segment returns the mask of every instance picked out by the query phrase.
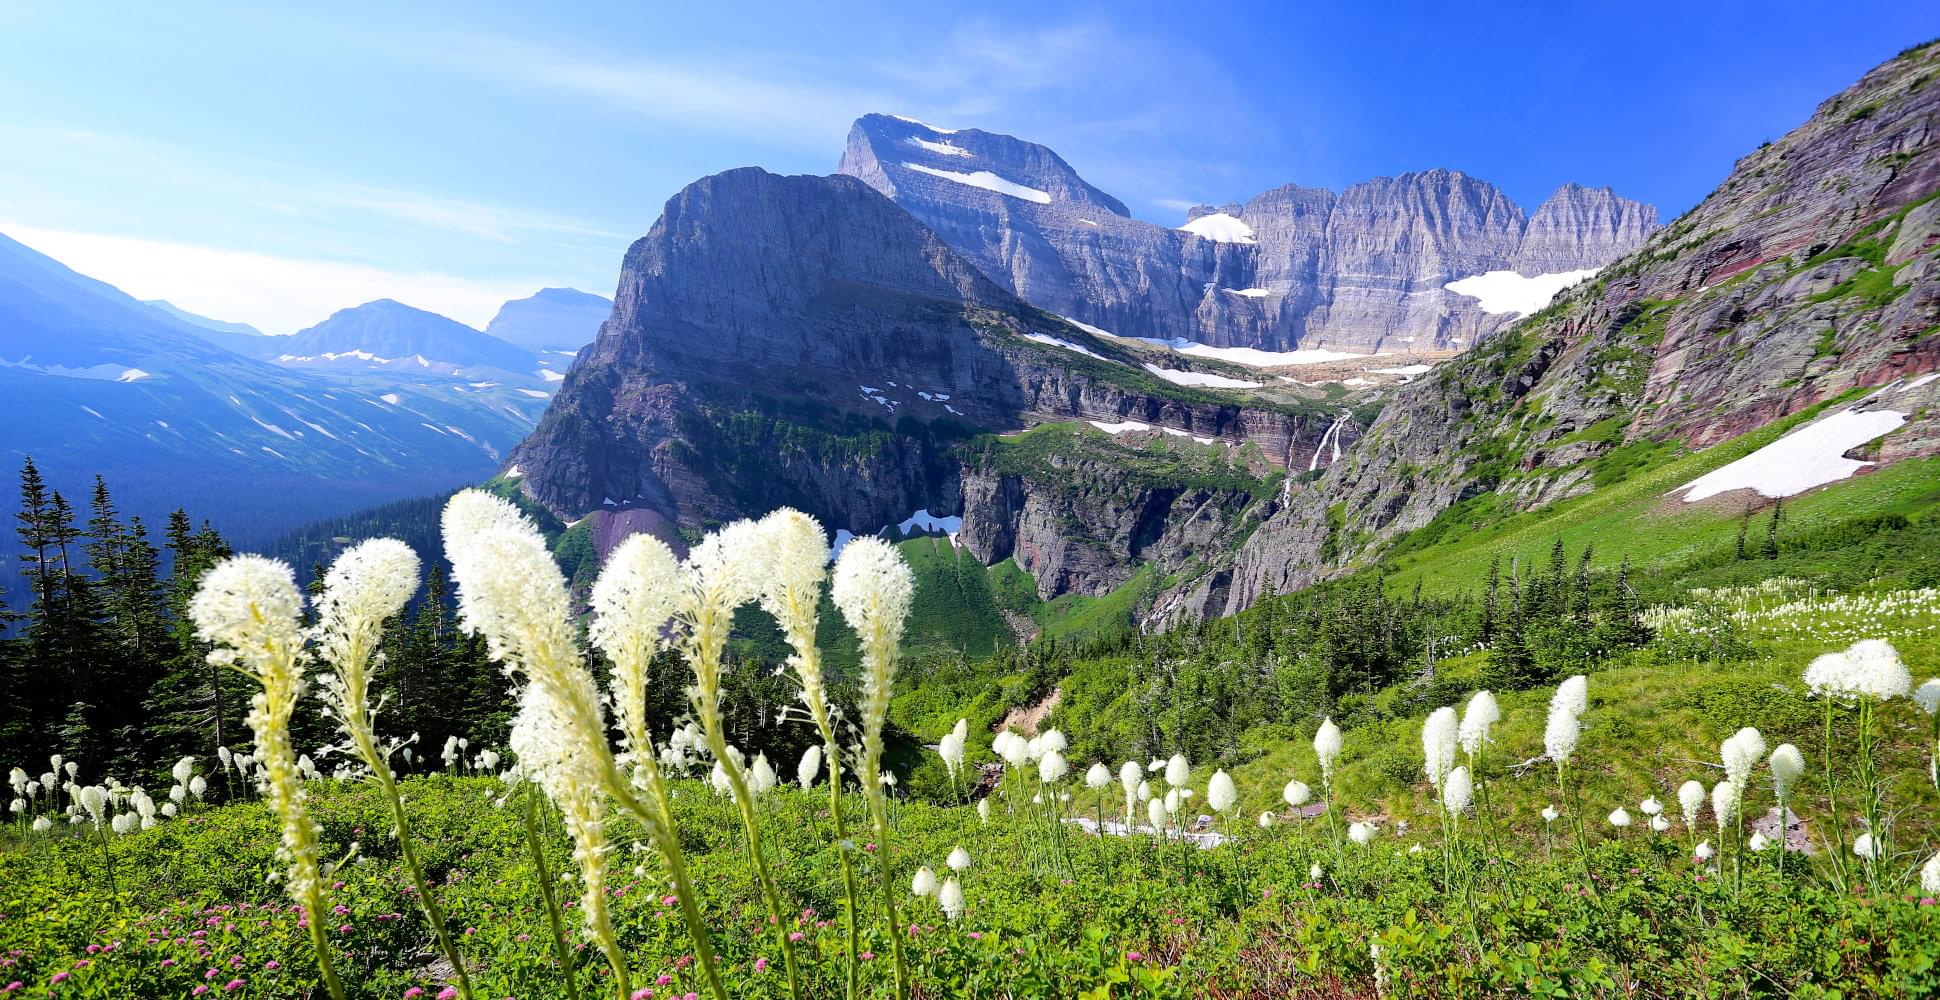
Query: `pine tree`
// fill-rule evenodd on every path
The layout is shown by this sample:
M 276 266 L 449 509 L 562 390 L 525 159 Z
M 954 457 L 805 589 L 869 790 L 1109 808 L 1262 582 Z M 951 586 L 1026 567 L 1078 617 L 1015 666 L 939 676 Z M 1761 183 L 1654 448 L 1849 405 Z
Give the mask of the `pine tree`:
M 1480 636 L 1482 642 L 1486 644 L 1493 641 L 1496 625 L 1500 563 L 1499 554 L 1491 557 L 1487 581 L 1487 587 L 1483 603 Z
M 1593 546 L 1587 543 L 1578 562 L 1574 587 L 1574 605 L 1572 613 L 1579 626 L 1588 626 L 1592 615 L 1592 580 L 1591 569 Z
M 1778 535 L 1782 516 L 1783 498 L 1779 498 L 1774 503 L 1762 551 L 1763 557 L 1767 559 L 1776 559 L 1779 555 Z

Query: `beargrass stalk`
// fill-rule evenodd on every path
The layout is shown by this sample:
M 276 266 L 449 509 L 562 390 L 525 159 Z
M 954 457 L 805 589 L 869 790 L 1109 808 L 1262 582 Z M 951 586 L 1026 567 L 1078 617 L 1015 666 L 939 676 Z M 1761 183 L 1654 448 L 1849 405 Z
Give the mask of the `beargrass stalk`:
M 261 689 L 253 694 L 247 720 L 266 771 L 266 786 L 288 864 L 285 880 L 286 890 L 304 911 L 321 976 L 334 1000 L 344 999 L 323 927 L 325 905 L 318 842 L 320 828 L 310 816 L 289 733 L 289 723 L 304 686 L 301 662 L 303 635 L 299 620 L 303 601 L 289 566 L 279 561 L 248 555 L 227 558 L 206 572 L 188 610 L 198 638 L 214 647 L 208 656 L 211 664 L 238 670 L 258 683 Z
M 763 539 L 755 522 L 742 520 L 708 536 L 692 550 L 681 575 L 683 586 L 676 612 L 683 625 L 683 649 L 696 680 L 688 693 L 708 746 L 736 804 L 784 964 L 791 997 L 800 1000 L 802 995 L 794 950 L 781 897 L 766 860 L 753 799 L 742 764 L 729 753 L 720 699 L 726 642 L 736 608 L 760 597 L 760 575 L 772 567 L 764 565 Z
M 352 752 L 380 787 L 390 811 L 400 850 L 440 950 L 454 969 L 461 997 L 470 1000 L 472 993 L 467 966 L 451 935 L 436 895 L 425 876 L 390 760 L 398 746 L 381 743 L 375 732 L 375 716 L 379 707 L 370 698 L 370 680 L 383 659 L 379 649 L 384 621 L 400 613 L 418 586 L 419 559 L 401 540 L 379 538 L 357 544 L 340 555 L 325 576 L 323 591 L 317 601 L 318 622 L 311 630 L 320 658 L 332 669 L 319 680 L 325 713 L 336 721 Z
M 909 567 L 893 547 L 875 537 L 849 542 L 836 565 L 831 588 L 832 599 L 860 639 L 863 679 L 863 753 L 861 779 L 879 846 L 883 906 L 896 967 L 896 997 L 905 1000 L 909 992 L 909 975 L 895 909 L 896 890 L 890 848 L 885 795 L 881 779 L 882 733 L 892 691 L 901 633 L 908 616 L 914 581 Z
M 489 654 L 524 681 L 509 742 L 522 772 L 536 782 L 558 809 L 582 877 L 581 914 L 624 996 L 630 979 L 611 919 L 606 884 L 610 865 L 605 827 L 607 798 L 612 797 L 635 813 L 652 838 L 660 832 L 654 816 L 638 806 L 629 781 L 621 775 L 607 743 L 606 726 L 597 688 L 572 635 L 571 606 L 563 576 L 538 530 L 509 504 L 480 490 L 465 490 L 450 500 L 443 517 L 443 535 L 459 592 L 460 626 L 485 638 Z M 711 953 L 702 953 L 703 967 L 711 964 Z
M 594 616 L 587 635 L 612 664 L 610 697 L 622 736 L 623 754 L 613 760 L 616 770 L 607 783 L 619 784 L 618 766 L 630 767 L 625 788 L 614 792 L 617 801 L 644 826 L 671 879 L 687 927 L 712 991 L 722 993 L 712 942 L 688 874 L 671 807 L 671 793 L 650 734 L 647 712 L 647 694 L 652 660 L 663 644 L 664 627 L 674 613 L 682 591 L 679 565 L 665 545 L 647 534 L 630 536 L 611 553 L 589 596 Z
M 827 759 L 829 805 L 845 895 L 846 996 L 854 1000 L 858 990 L 860 941 L 858 920 L 859 893 L 842 801 L 842 749 L 828 701 L 817 641 L 818 610 L 829 561 L 829 549 L 821 524 L 808 515 L 785 507 L 766 516 L 760 524 L 769 570 L 765 576 L 759 602 L 777 621 L 792 651 L 788 663 L 800 690 L 802 701 L 822 740 L 821 753 Z M 805 791 L 815 778 L 812 769 L 802 781 Z
M 536 812 L 538 801 L 538 790 L 528 782 L 521 782 L 521 817 L 524 840 L 534 863 L 536 875 L 548 919 L 555 955 L 565 977 L 567 1000 L 577 1000 L 578 992 L 571 950 L 568 945 L 560 909 L 552 888 L 552 876 L 546 861 L 543 841 L 540 834 Z

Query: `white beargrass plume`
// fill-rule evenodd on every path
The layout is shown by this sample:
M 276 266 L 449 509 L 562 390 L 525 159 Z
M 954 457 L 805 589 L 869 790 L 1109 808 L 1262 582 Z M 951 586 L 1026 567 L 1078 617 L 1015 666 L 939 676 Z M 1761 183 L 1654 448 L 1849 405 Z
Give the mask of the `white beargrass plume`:
M 337 557 L 326 574 L 317 604 L 318 619 L 310 632 L 316 643 L 318 656 L 331 668 L 320 679 L 325 714 L 337 722 L 349 748 L 384 792 L 400 849 L 441 951 L 455 970 L 461 995 L 469 1000 L 471 989 L 467 967 L 449 932 L 435 893 L 424 875 L 406 811 L 388 760 L 399 745 L 380 741 L 374 727 L 380 704 L 372 702 L 369 683 L 384 659 L 380 650 L 384 623 L 401 612 L 418 586 L 419 558 L 408 545 L 395 539 L 379 538 L 358 543 Z M 192 767 L 191 757 L 176 766 L 178 782 Z
M 1696 861 L 1700 863 L 1706 862 L 1715 856 L 1715 851 L 1708 840 L 1697 844 L 1693 850 L 1693 856 Z
M 1884 854 L 1881 846 L 1871 833 L 1861 833 L 1854 841 L 1852 848 L 1854 854 L 1870 862 L 1878 860 Z
M 1147 801 L 1147 819 L 1155 832 L 1162 837 L 1169 822 L 1170 811 L 1163 799 L 1154 797 Z
M 756 796 L 765 795 L 774 789 L 778 783 L 778 776 L 769 762 L 764 753 L 758 755 L 750 772 L 751 786 Z
M 1920 870 L 1920 884 L 1923 892 L 1930 897 L 1940 897 L 1940 851 L 1936 853 L 1926 861 Z
M 1757 729 L 1745 726 L 1723 742 L 1720 752 L 1727 779 L 1737 799 L 1732 808 L 1733 821 L 1732 840 L 1743 845 L 1743 798 L 1753 771 L 1766 753 L 1766 742 Z M 1742 890 L 1742 850 L 1734 854 L 1733 878 L 1735 891 Z
M 1912 678 L 1894 646 L 1881 639 L 1856 641 L 1843 652 L 1819 655 L 1802 674 L 1811 694 L 1825 699 L 1824 729 L 1829 810 L 1835 821 L 1840 814 L 1833 771 L 1832 716 L 1834 700 L 1857 704 L 1859 711 L 1859 744 L 1857 758 L 1862 795 L 1861 811 L 1865 830 L 1874 851 L 1860 856 L 1866 860 L 1865 873 L 1874 893 L 1881 890 L 1877 861 L 1887 855 L 1882 809 L 1882 783 L 1875 766 L 1873 720 L 1882 702 L 1912 693 Z M 1834 850 L 1831 855 L 1841 887 L 1848 885 L 1842 854 Z
M 1084 777 L 1085 786 L 1089 789 L 1096 790 L 1103 789 L 1112 783 L 1112 775 L 1110 769 L 1102 762 L 1095 762 L 1087 771 Z
M 1190 779 L 1190 763 L 1183 754 L 1176 753 L 1168 759 L 1165 770 L 1165 779 L 1167 784 L 1175 788 L 1186 786 Z
M 1566 763 L 1574 753 L 1580 737 L 1581 727 L 1580 717 L 1587 708 L 1587 679 L 1582 675 L 1575 675 L 1561 683 L 1552 697 L 1544 739 L 1544 744 L 1547 757 L 1560 765 Z
M 1607 818 L 1610 825 L 1619 829 L 1629 828 L 1633 821 L 1631 815 L 1622 806 L 1611 812 Z
M 1265 811 L 1259 814 L 1258 821 L 1258 825 L 1263 829 L 1270 829 L 1275 825 L 1276 819 L 1274 813 L 1270 811 Z
M 1663 803 L 1654 796 L 1649 796 L 1640 803 L 1640 811 L 1645 815 L 1654 817 L 1662 814 L 1664 808 Z
M 1545 806 L 1540 814 L 1545 824 L 1552 823 L 1561 816 L 1561 812 L 1552 804 Z
M 1463 751 L 1472 758 L 1480 754 L 1489 742 L 1492 726 L 1501 719 L 1500 707 L 1490 691 L 1482 689 L 1473 695 L 1464 709 L 1459 728 L 1459 740 Z
M 1670 829 L 1671 825 L 1670 819 L 1666 816 L 1661 814 L 1651 816 L 1649 824 L 1651 830 L 1655 833 L 1661 833 Z
M 1755 853 L 1765 851 L 1774 842 L 1762 832 L 1755 832 L 1746 842 L 1747 849 Z
M 954 922 L 961 918 L 965 910 L 965 900 L 961 886 L 956 878 L 953 876 L 946 879 L 937 894 L 938 904 L 950 921 Z
M 1348 835 L 1349 839 L 1356 844 L 1364 846 L 1371 842 L 1376 831 L 1372 824 L 1362 821 L 1355 821 L 1349 825 Z
M 858 637 L 861 645 L 863 738 L 862 785 L 870 807 L 872 822 L 881 854 L 879 865 L 883 882 L 883 906 L 896 967 L 896 995 L 900 1000 L 908 995 L 908 971 L 895 910 L 887 810 L 879 775 L 883 745 L 882 732 L 893 688 L 901 635 L 911 606 L 914 583 L 910 568 L 895 548 L 877 537 L 857 539 L 845 546 L 832 574 L 831 598 Z
M 617 756 L 618 763 L 631 768 L 635 782 L 656 798 L 665 790 L 655 787 L 649 772 L 657 755 L 651 740 L 647 710 L 651 662 L 662 646 L 666 628 L 682 591 L 678 565 L 670 549 L 656 537 L 642 533 L 629 536 L 611 551 L 589 595 L 592 618 L 587 627 L 588 640 L 611 662 L 610 701 L 621 737 L 622 753 Z
M 342 1000 L 344 994 L 331 959 L 332 946 L 323 937 L 323 918 L 326 910 L 319 860 L 319 827 L 310 817 L 290 738 L 289 723 L 304 686 L 301 660 L 304 640 L 300 620 L 304 603 L 289 567 L 282 562 L 246 555 L 227 558 L 206 572 L 188 608 L 198 638 L 214 647 L 208 658 L 212 664 L 236 670 L 254 679 L 262 688 L 253 694 L 247 719 L 265 767 L 271 808 L 278 820 L 281 843 L 279 855 L 287 864 L 285 888 L 306 914 L 322 978 L 332 997 Z
M 938 890 L 938 880 L 933 870 L 927 866 L 920 866 L 913 875 L 911 890 L 913 895 L 920 897 L 930 896 Z
M 1045 784 L 1054 784 L 1060 781 L 1068 774 L 1069 764 L 1060 752 L 1053 750 L 1044 753 L 1039 762 L 1039 779 Z
M 195 758 L 191 756 L 183 756 L 173 767 L 171 773 L 177 785 L 185 785 L 194 775 Z M 22 773 L 16 768 L 14 773 L 19 774 Z
M 970 855 L 962 846 L 958 844 L 946 858 L 946 866 L 954 872 L 961 872 L 967 870 L 972 862 Z
M 811 744 L 803 753 L 797 766 L 796 775 L 797 782 L 804 791 L 811 789 L 820 772 L 822 760 L 822 747 L 818 744 Z
M 1729 778 L 1718 781 L 1713 787 L 1711 793 L 1711 803 L 1715 820 L 1721 836 L 1728 831 L 1736 817 L 1739 791 Z
M 1329 716 L 1317 730 L 1313 742 L 1324 784 L 1330 785 L 1334 765 L 1342 751 L 1342 737 L 1341 732 Z
M 1791 793 L 1802 776 L 1806 766 L 1802 754 L 1793 744 L 1785 743 L 1773 750 L 1769 759 L 1769 766 L 1772 773 L 1780 827 L 1781 831 L 1789 825 L 1789 804 Z M 1779 864 L 1783 865 L 1783 852 L 1781 851 Z
M 605 884 L 608 872 L 605 807 L 608 795 L 617 800 L 660 842 L 660 817 L 643 804 L 611 754 L 598 691 L 572 633 L 573 613 L 563 576 L 538 530 L 510 504 L 478 489 L 456 493 L 445 509 L 442 526 L 447 555 L 458 590 L 460 627 L 485 639 L 489 654 L 524 682 L 510 740 L 520 774 L 532 780 L 558 807 L 582 875 L 582 916 L 622 987 L 628 983 L 626 967 L 611 921 Z M 714 981 L 712 952 L 702 927 L 695 939 L 704 969 Z M 689 914 L 690 934 L 696 931 L 697 914 Z M 685 871 L 674 869 L 677 890 Z
M 1687 780 L 1678 788 L 1678 797 L 1683 819 L 1687 827 L 1695 830 L 1699 812 L 1706 798 L 1706 790 L 1700 782 L 1695 780 Z
M 1571 802 L 1572 824 L 1577 835 L 1579 855 L 1587 881 L 1588 875 L 1588 844 L 1580 806 L 1573 801 L 1574 796 L 1566 779 L 1567 764 L 1577 748 L 1581 732 L 1581 716 L 1587 709 L 1587 679 L 1582 675 L 1574 675 L 1559 684 L 1552 697 L 1545 729 L 1544 742 L 1546 756 L 1555 763 L 1559 795 Z
M 1441 799 L 1444 809 L 1453 816 L 1460 816 L 1468 810 L 1473 801 L 1473 781 L 1466 766 L 1457 766 L 1448 773 L 1441 789 Z
M 1238 796 L 1235 784 L 1228 774 L 1220 768 L 1209 780 L 1207 791 L 1207 804 L 1216 813 L 1226 814 L 1237 804 Z
M 1324 809 L 1335 844 L 1338 851 L 1340 834 L 1333 808 L 1333 770 L 1342 750 L 1343 741 L 1341 732 L 1329 715 L 1325 719 L 1314 735 L 1313 743 L 1322 778 Z
M 1138 763 L 1127 760 L 1121 766 L 1117 777 L 1125 796 L 1125 818 L 1126 832 L 1129 833 L 1134 821 L 1133 813 L 1136 804 L 1138 788 L 1143 784 L 1143 770 Z
M 1311 790 L 1308 785 L 1296 779 L 1288 781 L 1283 790 L 1283 800 L 1291 807 L 1297 810 L 1311 798 Z
M 1456 711 L 1449 707 L 1441 707 L 1431 713 L 1424 724 L 1422 732 L 1422 743 L 1425 761 L 1424 769 L 1432 786 L 1439 792 L 1446 775 L 1454 767 L 1458 741 L 1459 722 Z
M 980 824 L 987 824 L 989 819 L 990 811 L 990 802 L 989 798 L 983 798 L 978 800 L 977 810 Z

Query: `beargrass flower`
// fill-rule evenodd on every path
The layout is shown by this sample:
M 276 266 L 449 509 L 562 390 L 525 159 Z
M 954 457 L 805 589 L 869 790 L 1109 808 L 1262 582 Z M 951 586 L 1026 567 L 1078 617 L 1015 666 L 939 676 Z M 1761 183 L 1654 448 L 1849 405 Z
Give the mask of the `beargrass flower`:
M 1855 839 L 1852 848 L 1854 854 L 1869 861 L 1878 860 L 1882 852 L 1878 842 L 1871 833 L 1862 833 Z
M 1773 841 L 1761 832 L 1754 832 L 1747 842 L 1747 848 L 1753 852 L 1761 852 L 1767 849 Z
M 1429 715 L 1423 726 L 1422 741 L 1425 762 L 1424 769 L 1432 786 L 1439 790 L 1448 772 L 1453 768 L 1458 744 L 1459 723 L 1456 711 L 1448 706 L 1437 709 Z
M 1329 716 L 1324 721 L 1316 732 L 1313 743 L 1324 783 L 1330 782 L 1334 765 L 1342 750 L 1342 734 Z
M 1621 829 L 1630 827 L 1633 821 L 1631 816 L 1626 809 L 1620 807 L 1609 814 L 1608 821 L 1611 826 Z
M 1587 708 L 1587 679 L 1582 675 L 1575 675 L 1561 683 L 1552 697 L 1544 738 L 1545 751 L 1549 759 L 1560 764 L 1567 762 L 1575 750 L 1580 737 L 1581 727 L 1580 717 Z
M 1746 726 L 1724 741 L 1721 747 L 1721 756 L 1727 778 L 1740 791 L 1747 786 L 1752 771 L 1765 754 L 1766 746 L 1764 739 L 1757 729 Z
M 1112 781 L 1112 775 L 1109 768 L 1103 762 L 1096 762 L 1088 769 L 1084 777 L 1084 782 L 1087 788 L 1095 790 L 1102 789 L 1109 785 Z
M 1920 870 L 1920 883 L 1923 891 L 1929 896 L 1940 896 L 1940 851 L 1936 853 L 1926 861 Z
M 1150 825 L 1156 830 L 1163 830 L 1168 823 L 1170 811 L 1162 798 L 1152 798 L 1147 803 L 1147 814 Z
M 1769 764 L 1773 777 L 1776 796 L 1782 805 L 1789 797 L 1790 793 L 1805 770 L 1805 763 L 1801 753 L 1794 745 L 1786 743 L 1773 750 L 1769 760 Z
M 1500 708 L 1490 690 L 1480 690 L 1472 696 L 1464 709 L 1459 728 L 1459 741 L 1464 752 L 1472 757 L 1478 754 L 1490 740 L 1491 727 L 1502 718 Z
M 1731 824 L 1736 817 L 1740 794 L 1738 788 L 1730 779 L 1726 778 L 1716 783 L 1711 792 L 1711 803 L 1717 825 L 1722 834 Z
M 1297 809 L 1306 803 L 1311 795 L 1311 790 L 1306 784 L 1295 779 L 1288 782 L 1283 789 L 1283 798 L 1289 806 Z
M 954 922 L 961 918 L 965 910 L 965 901 L 962 889 L 957 879 L 953 876 L 946 879 L 938 891 L 938 904 L 950 921 Z
M 1668 817 L 1661 814 L 1651 816 L 1649 825 L 1653 832 L 1661 833 L 1666 831 L 1671 827 L 1671 822 Z
M 1443 806 L 1449 813 L 1459 816 L 1467 811 L 1472 804 L 1474 787 L 1470 772 L 1466 766 L 1457 766 L 1446 774 L 1440 790 L 1440 795 Z
M 1715 851 L 1708 840 L 1699 843 L 1694 849 L 1693 854 L 1694 858 L 1700 862 L 1708 861 L 1715 856 Z
M 1349 825 L 1348 833 L 1349 839 L 1358 845 L 1365 845 L 1371 842 L 1377 829 L 1370 823 L 1363 821 L 1356 821 Z
M 1275 815 L 1269 811 L 1261 812 L 1258 818 L 1258 825 L 1263 829 L 1269 829 L 1275 825 Z
M 1216 813 L 1227 814 L 1237 803 L 1238 795 L 1234 782 L 1222 769 L 1216 771 L 1209 781 L 1207 792 L 1207 804 Z
M 460 624 L 466 631 L 482 636 L 491 655 L 524 679 L 509 742 L 522 774 L 532 780 L 559 809 L 581 875 L 583 919 L 622 987 L 627 982 L 626 966 L 611 922 L 606 889 L 609 850 L 605 830 L 607 797 L 632 798 L 610 752 L 598 690 L 572 635 L 572 608 L 560 569 L 540 533 L 511 504 L 476 489 L 459 492 L 447 504 L 442 521 L 446 552 L 458 589 Z M 634 814 L 653 836 L 654 816 L 635 808 Z
M 990 812 L 990 798 L 983 798 L 978 801 L 977 810 L 980 822 L 986 824 L 988 823 Z
M 954 848 L 946 858 L 946 866 L 954 872 L 961 872 L 967 870 L 971 864 L 970 854 L 960 845 Z
M 1069 768 L 1068 763 L 1060 752 L 1054 750 L 1044 753 L 1039 762 L 1039 779 L 1046 784 L 1054 784 L 1062 779 L 1068 774 Z
M 937 878 L 933 870 L 927 866 L 920 866 L 914 874 L 911 885 L 911 892 L 918 897 L 928 897 L 937 891 L 939 887 Z
M 1165 770 L 1165 779 L 1167 784 L 1176 788 L 1185 786 L 1188 782 L 1190 777 L 1190 765 L 1185 755 L 1174 753 L 1167 762 Z
M 1560 811 L 1552 804 L 1545 806 L 1540 815 L 1546 824 L 1552 823 L 1561 816 Z
M 796 778 L 799 785 L 805 792 L 812 787 L 820 772 L 822 760 L 822 749 L 820 744 L 811 744 L 803 753 L 797 766 Z
M 1695 780 L 1687 780 L 1678 788 L 1678 797 L 1684 824 L 1690 829 L 1695 829 L 1699 812 L 1706 798 L 1706 791 L 1703 785 Z
M 1640 803 L 1640 811 L 1646 815 L 1654 817 L 1660 815 L 1664 808 L 1663 803 L 1653 796 L 1647 798 Z
M 304 641 L 300 618 L 304 602 L 288 565 L 255 555 L 229 557 L 205 572 L 188 608 L 198 638 L 214 647 L 208 658 L 212 664 L 237 670 L 258 682 L 247 718 L 266 768 L 266 787 L 279 829 L 286 890 L 306 913 L 322 978 L 330 994 L 339 1000 L 344 996 L 322 933 L 324 902 L 319 859 L 319 828 L 309 814 L 290 739 L 289 723 L 304 686 L 301 659 Z

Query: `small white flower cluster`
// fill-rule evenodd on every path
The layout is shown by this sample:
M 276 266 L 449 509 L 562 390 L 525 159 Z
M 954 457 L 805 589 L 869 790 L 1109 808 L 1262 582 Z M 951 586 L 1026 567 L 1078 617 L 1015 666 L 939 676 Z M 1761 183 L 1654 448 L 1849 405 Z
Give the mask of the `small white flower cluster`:
M 918 897 L 933 897 L 950 921 L 955 922 L 964 914 L 966 907 L 965 897 L 958 877 L 971 866 L 971 858 L 967 851 L 960 845 L 952 849 L 944 864 L 953 873 L 939 882 L 936 872 L 928 865 L 920 866 L 913 875 L 911 886 L 912 894 Z

